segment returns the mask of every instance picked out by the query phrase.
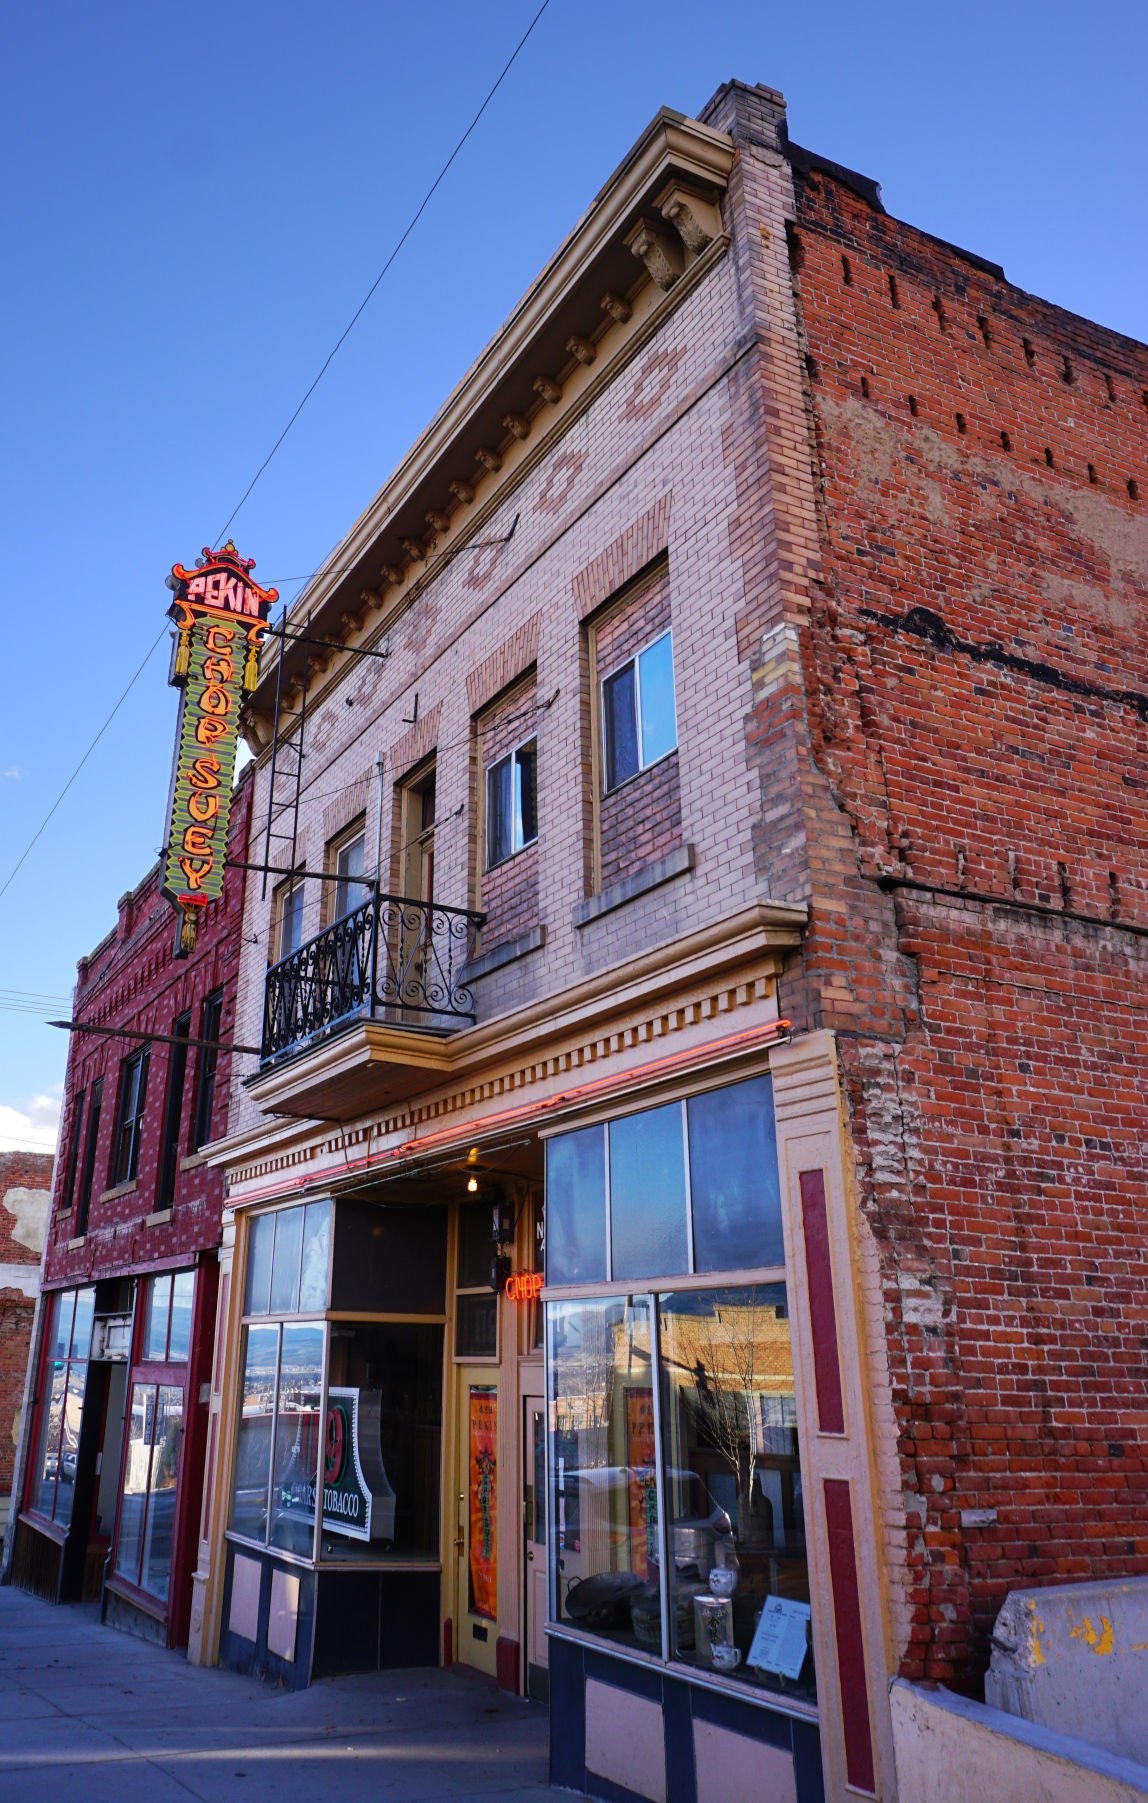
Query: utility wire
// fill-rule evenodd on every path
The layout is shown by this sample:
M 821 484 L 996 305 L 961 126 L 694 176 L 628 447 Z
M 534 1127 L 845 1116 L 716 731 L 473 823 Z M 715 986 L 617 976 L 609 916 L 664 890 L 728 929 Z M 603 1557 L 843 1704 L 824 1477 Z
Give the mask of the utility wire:
M 420 218 L 489 106 L 551 2 L 543 0 L 504 65 L 383 264 L 382 268 L 252 479 L 215 541 L 223 544 L 231 526 L 288 435 L 337 354 L 368 305 Z M 165 623 L 149 649 L 0 888 L 1 900 L 33 849 L 168 630 Z
M 452 150 L 386 259 L 378 274 L 258 469 L 216 540 L 216 544 L 224 542 L 228 531 L 288 435 L 340 349 L 360 318 L 444 179 L 486 111 L 551 1 L 543 0 L 541 4 L 469 123 Z
M 168 626 L 165 622 L 124 689 L 69 776 L 53 803 L 0 888 L 1 900 L 61 804 L 73 784 L 161 642 L 167 636 Z

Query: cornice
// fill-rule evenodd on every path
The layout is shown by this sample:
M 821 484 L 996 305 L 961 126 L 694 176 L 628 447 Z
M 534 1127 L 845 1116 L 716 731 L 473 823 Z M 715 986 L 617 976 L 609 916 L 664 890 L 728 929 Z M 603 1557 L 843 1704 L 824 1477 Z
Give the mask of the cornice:
M 725 246 L 717 203 L 728 182 L 736 151 L 729 136 L 663 108 L 376 497 L 291 607 L 291 621 L 310 616 L 313 635 L 345 642 L 363 633 L 369 615 L 389 626 L 411 592 L 454 553 L 524 472 L 527 439 L 551 438 L 558 421 L 565 428 L 591 388 L 597 393 L 604 373 L 654 310 L 660 317 L 694 285 L 685 279 L 703 259 L 707 266 Z M 273 707 L 277 645 L 270 643 L 249 719 L 250 736 L 257 741 Z M 284 658 L 287 683 L 299 683 L 303 660 L 301 648 L 288 647 Z M 312 669 L 339 656 L 331 650 L 313 659 Z

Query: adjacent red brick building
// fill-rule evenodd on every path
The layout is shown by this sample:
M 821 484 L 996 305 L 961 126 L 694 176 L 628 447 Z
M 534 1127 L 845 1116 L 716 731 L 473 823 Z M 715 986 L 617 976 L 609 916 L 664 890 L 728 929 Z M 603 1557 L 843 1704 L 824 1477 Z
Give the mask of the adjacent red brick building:
M 746 738 L 763 797 L 757 864 L 771 895 L 810 901 L 810 930 L 781 992 L 796 1028 L 834 1031 L 855 1160 L 858 1259 L 866 1290 L 875 1452 L 880 1462 L 894 1670 L 977 1690 L 987 1663 L 990 1626 L 1010 1586 L 1148 1572 L 1141 1246 L 1148 1137 L 1148 1079 L 1142 1025 L 1148 958 L 1148 521 L 1148 354 L 1143 346 L 1016 289 L 998 266 L 888 216 L 875 183 L 791 145 L 777 95 L 732 87 L 704 115 L 740 136 L 741 252 L 762 338 L 757 436 L 745 452 L 745 500 L 772 513 L 769 549 L 742 628 L 758 664 Z M 774 249 L 775 290 L 759 267 L 761 243 Z
M 244 872 L 232 870 L 222 899 L 207 910 L 194 953 L 176 959 L 174 910 L 158 891 L 158 867 L 120 901 L 117 927 L 80 963 L 72 1018 L 92 1030 L 72 1032 L 60 1142 L 44 1260 L 40 1335 L 11 1566 L 14 1581 L 58 1601 L 100 1596 L 105 1618 L 175 1644 L 186 1644 L 193 1568 L 199 1543 L 207 1405 L 215 1331 L 222 1180 L 203 1158 L 203 1148 L 226 1130 Z M 245 857 L 251 802 L 250 784 L 240 782 L 231 818 L 230 856 Z
M 0 1534 L 6 1531 L 27 1364 L 33 1324 L 45 1225 L 51 1189 L 53 1158 L 50 1154 L 16 1151 L 0 1153 Z

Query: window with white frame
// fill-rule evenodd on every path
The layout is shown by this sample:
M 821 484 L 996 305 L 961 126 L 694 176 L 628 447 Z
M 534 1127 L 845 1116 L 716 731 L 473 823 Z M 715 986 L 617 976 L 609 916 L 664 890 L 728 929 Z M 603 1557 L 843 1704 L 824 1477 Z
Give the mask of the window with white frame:
M 488 767 L 486 773 L 486 868 L 493 869 L 535 841 L 537 836 L 537 740 L 532 738 Z
M 286 885 L 280 889 L 277 898 L 278 927 L 277 936 L 277 957 L 281 961 L 299 950 L 303 942 L 303 922 L 305 887 L 302 881 Z
M 677 732 L 671 631 L 666 631 L 602 680 L 601 699 L 604 791 L 608 793 L 673 751 L 677 744 Z
M 365 872 L 365 831 L 361 823 L 331 848 L 330 869 L 335 878 L 332 920 L 339 920 L 356 910 L 368 898 L 369 888 L 363 880 Z

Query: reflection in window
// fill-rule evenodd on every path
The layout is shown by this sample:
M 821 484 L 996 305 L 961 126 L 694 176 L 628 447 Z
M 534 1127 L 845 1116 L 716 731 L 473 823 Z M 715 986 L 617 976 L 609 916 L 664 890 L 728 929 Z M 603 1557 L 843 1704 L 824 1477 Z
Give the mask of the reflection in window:
M 327 1306 L 331 1223 L 331 1204 L 329 1199 L 254 1216 L 249 1224 L 244 1314 L 319 1312 Z
M 605 1128 L 592 1127 L 550 1138 L 546 1146 L 546 1276 L 550 1285 L 592 1282 L 606 1278 Z
M 551 1305 L 548 1311 L 554 1435 L 553 1500 L 556 1618 L 623 1644 L 661 1650 L 661 1604 L 657 1533 L 652 1364 L 649 1310 L 645 1299 L 619 1298 Z
M 115 1563 L 117 1574 L 160 1599 L 166 1599 L 169 1588 L 175 1528 L 179 1458 L 183 1427 L 183 1388 L 173 1385 L 137 1384 L 132 1387 Z
M 548 1285 L 553 1286 L 609 1279 L 635 1281 L 687 1273 L 780 1268 L 784 1259 L 771 1078 L 764 1075 L 613 1120 L 607 1126 L 586 1128 L 553 1137 L 547 1141 Z
M 275 1423 L 270 1544 L 310 1558 L 313 1551 L 316 1472 L 320 1439 L 322 1368 L 324 1330 L 321 1324 L 290 1324 L 282 1328 L 278 1401 Z
M 617 1298 L 549 1303 L 551 1391 L 552 1573 L 556 1619 L 605 1637 L 804 1699 L 814 1698 L 808 1579 L 791 1337 L 783 1283 L 669 1294 L 657 1298 L 658 1338 L 651 1349 L 647 1300 Z M 664 1531 L 670 1646 L 662 1648 L 661 1589 Z M 658 1457 L 655 1415 L 660 1406 L 662 1452 Z
M 688 1270 L 684 1148 L 681 1103 L 635 1113 L 612 1122 L 609 1129 L 612 1277 L 625 1280 L 652 1274 L 668 1274 Z
M 605 788 L 607 793 L 675 748 L 677 743 L 671 633 L 667 632 L 609 676 L 602 684 L 602 709 Z
M 783 1265 L 784 1254 L 771 1077 L 766 1075 L 689 1098 L 687 1108 L 695 1262 L 697 1272 L 731 1271 Z
M 247 1327 L 241 1388 L 241 1412 L 235 1452 L 230 1525 L 236 1532 L 260 1541 L 265 1540 L 277 1369 L 279 1328 L 273 1324 Z
M 48 1350 L 34 1458 L 31 1502 L 39 1512 L 65 1525 L 71 1521 L 94 1308 L 94 1288 L 60 1292 L 52 1298 L 45 1336 Z
M 150 1278 L 147 1284 L 145 1306 L 145 1317 L 141 1355 L 144 1361 L 163 1361 L 166 1357 L 172 1280 L 169 1272 Z

